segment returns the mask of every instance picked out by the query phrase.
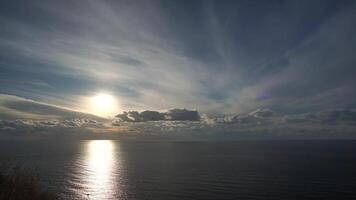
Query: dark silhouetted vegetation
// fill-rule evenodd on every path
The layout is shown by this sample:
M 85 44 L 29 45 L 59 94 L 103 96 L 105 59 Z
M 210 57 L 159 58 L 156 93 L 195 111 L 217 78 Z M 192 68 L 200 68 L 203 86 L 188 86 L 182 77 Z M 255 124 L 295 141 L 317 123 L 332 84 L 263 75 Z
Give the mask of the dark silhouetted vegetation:
M 48 191 L 43 189 L 39 183 L 37 178 L 33 175 L 22 170 L 11 170 L 11 172 L 0 172 L 0 200 L 47 200 L 60 199 L 56 195 Z

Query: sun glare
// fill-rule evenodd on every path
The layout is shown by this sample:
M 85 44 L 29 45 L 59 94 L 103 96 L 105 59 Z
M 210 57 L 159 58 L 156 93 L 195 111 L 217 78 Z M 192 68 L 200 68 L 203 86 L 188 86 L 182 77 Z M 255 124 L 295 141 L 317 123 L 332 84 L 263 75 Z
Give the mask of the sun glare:
M 87 150 L 85 162 L 82 166 L 81 177 L 86 186 L 83 190 L 83 193 L 90 195 L 90 199 L 113 199 L 113 195 L 115 190 L 119 185 L 114 174 L 117 173 L 117 164 L 115 154 L 115 147 L 113 142 L 109 140 L 94 140 L 87 143 Z
M 116 99 L 111 95 L 103 93 L 98 94 L 90 98 L 90 109 L 93 114 L 104 117 L 112 117 L 116 114 L 118 113 L 119 109 L 118 103 Z

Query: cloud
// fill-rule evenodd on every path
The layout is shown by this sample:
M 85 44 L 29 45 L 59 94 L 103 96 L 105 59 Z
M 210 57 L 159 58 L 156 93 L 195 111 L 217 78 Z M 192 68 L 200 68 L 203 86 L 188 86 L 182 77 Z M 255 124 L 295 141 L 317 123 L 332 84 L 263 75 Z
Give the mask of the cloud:
M 67 4 L 60 1 L 37 1 L 14 3 L 1 2 L 0 31 L 0 93 L 13 94 L 15 96 L 0 94 L 0 133 L 41 133 L 52 134 L 79 133 L 110 133 L 112 137 L 132 136 L 136 137 L 209 138 L 355 138 L 355 127 L 356 85 L 354 76 L 355 72 L 356 30 L 355 23 L 356 3 L 351 1 L 302 1 L 297 3 L 288 1 L 272 4 L 264 0 L 256 4 L 245 1 L 228 1 L 218 4 L 213 1 L 198 1 L 182 3 L 178 1 L 110 1 L 78 0 Z M 110 121 L 78 111 L 85 111 L 84 100 L 103 90 L 107 90 L 118 99 L 123 110 L 147 110 L 142 112 L 132 111 L 119 114 L 116 119 Z M 188 109 L 173 109 L 166 112 L 161 110 L 184 107 Z
M 0 137 L 8 136 L 31 137 L 36 137 L 39 135 L 50 135 L 48 136 L 69 135 L 75 137 L 82 135 L 87 135 L 96 131 L 104 132 L 107 128 L 106 126 L 107 120 L 93 115 L 79 112 L 68 109 L 23 98 L 15 96 L 0 94 L 0 134 L 4 134 Z
M 124 112 L 111 121 L 107 119 L 97 118 L 87 114 L 79 113 L 68 114 L 68 110 L 60 115 L 53 115 L 51 110 L 47 116 L 43 111 L 48 111 L 47 104 L 43 110 L 30 113 L 26 112 L 26 115 L 13 114 L 15 108 L 19 108 L 23 111 L 27 110 L 22 108 L 23 104 L 19 104 L 22 106 L 11 107 L 10 117 L 5 119 L 3 116 L 0 120 L 0 132 L 3 136 L 30 137 L 36 137 L 37 135 L 78 137 L 82 139 L 95 137 L 100 138 L 122 139 L 124 138 L 145 139 L 149 138 L 153 139 L 188 140 L 253 139 L 284 139 L 337 138 L 356 138 L 356 110 L 333 110 L 286 115 L 267 109 L 258 109 L 254 111 L 242 114 L 215 116 L 209 116 L 206 114 L 200 114 L 196 111 L 184 109 L 173 109 L 166 112 L 150 111 L 137 112 L 137 111 Z M 42 117 L 37 119 L 27 116 L 40 112 Z M 6 98 L 15 99 L 18 101 L 30 101 L 18 97 L 6 96 Z M 36 109 L 41 109 L 41 106 L 37 106 Z M 15 116 L 22 118 L 15 119 Z
M 284 119 L 286 123 L 308 123 L 331 124 L 347 124 L 356 125 L 356 111 L 354 110 L 331 110 L 329 111 L 318 112 L 310 113 L 306 113 L 295 115 L 283 116 L 283 120 Z
M 162 120 L 163 116 L 158 115 L 162 113 L 151 111 L 161 117 L 160 120 L 135 121 L 131 120 L 122 120 L 114 121 L 114 126 L 129 126 L 129 135 L 143 138 L 152 137 L 156 139 L 191 140 L 207 140 L 244 139 L 313 139 L 317 138 L 332 139 L 337 138 L 341 139 L 352 138 L 356 138 L 356 110 L 334 110 L 287 115 L 275 112 L 270 109 L 259 109 L 243 114 L 239 114 L 216 117 L 200 114 L 199 121 L 195 121 L 185 120 L 187 121 Z M 136 116 L 140 116 L 140 112 L 134 112 Z
M 56 106 L 19 97 L 10 95 L 0 94 L 0 110 L 2 111 L 0 115 L 0 119 L 27 119 L 31 120 L 46 119 L 70 119 L 81 118 L 94 119 L 99 121 L 103 121 L 103 119 L 99 117 L 93 115 L 75 111 L 69 109 Z
M 196 108 L 202 112 L 218 114 L 242 113 L 261 107 L 272 107 L 276 110 L 292 113 L 296 111 L 320 110 L 330 108 L 351 108 L 355 101 L 353 73 L 355 33 L 354 22 L 355 4 L 346 0 L 341 3 L 333 1 L 303 1 L 296 6 L 294 2 L 285 2 L 272 5 L 265 1 L 254 5 L 241 1 L 232 1 L 221 3 L 201 1 L 184 4 L 178 1 L 167 3 L 156 1 L 78 1 L 68 4 L 53 1 L 47 2 L 40 1 L 15 3 L 2 3 L 0 21 L 2 25 L 0 35 L 0 45 L 1 55 L 0 92 L 37 99 L 50 104 L 81 110 L 81 98 L 90 96 L 101 90 L 108 90 L 118 97 L 124 110 L 165 110 L 169 108 L 184 107 L 190 109 Z
M 141 112 L 135 111 L 123 112 L 122 114 L 118 114 L 116 117 L 119 121 L 128 122 L 137 122 L 158 121 L 162 121 L 160 120 L 167 121 L 198 121 L 200 118 L 199 112 L 185 109 L 172 109 L 167 112 L 147 111 L 149 110 Z
M 31 120 L 0 120 L 0 129 L 20 130 L 27 131 L 40 128 L 53 128 L 54 130 L 58 128 L 100 128 L 104 127 L 104 124 L 100 122 L 96 121 L 92 119 L 86 119 L 80 118 L 82 119 L 53 120 L 43 121 L 39 120 L 35 121 Z

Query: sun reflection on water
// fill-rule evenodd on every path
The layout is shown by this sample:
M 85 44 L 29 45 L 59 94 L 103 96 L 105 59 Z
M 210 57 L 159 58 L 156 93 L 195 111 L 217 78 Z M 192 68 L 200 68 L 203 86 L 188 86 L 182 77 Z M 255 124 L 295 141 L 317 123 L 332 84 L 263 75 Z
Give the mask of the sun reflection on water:
M 92 141 L 89 143 L 88 154 L 88 162 L 90 170 L 97 173 L 99 175 L 103 175 L 103 177 L 105 177 L 107 173 L 111 170 L 114 158 L 113 153 L 113 145 L 111 141 L 104 140 L 101 140 L 97 141 Z
M 84 183 L 85 188 L 83 192 L 87 199 L 115 199 L 115 193 L 117 188 L 117 184 L 116 177 L 118 169 L 116 157 L 115 152 L 115 146 L 113 142 L 109 140 L 94 140 L 87 143 L 86 149 L 86 153 L 83 165 L 84 169 L 83 168 L 84 173 L 81 179 Z

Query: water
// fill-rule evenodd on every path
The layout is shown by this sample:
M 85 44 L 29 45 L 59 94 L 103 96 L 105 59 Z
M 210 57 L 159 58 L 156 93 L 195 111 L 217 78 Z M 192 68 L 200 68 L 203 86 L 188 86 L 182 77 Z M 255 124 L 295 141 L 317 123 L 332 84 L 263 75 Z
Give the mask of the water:
M 19 141 L 0 141 L 0 162 L 16 164 L 31 168 L 38 173 L 44 185 L 67 199 L 214 199 L 343 199 L 356 199 L 356 141 L 249 141 L 227 142 L 135 142 L 103 140 L 73 141 L 53 141 L 49 140 Z

